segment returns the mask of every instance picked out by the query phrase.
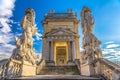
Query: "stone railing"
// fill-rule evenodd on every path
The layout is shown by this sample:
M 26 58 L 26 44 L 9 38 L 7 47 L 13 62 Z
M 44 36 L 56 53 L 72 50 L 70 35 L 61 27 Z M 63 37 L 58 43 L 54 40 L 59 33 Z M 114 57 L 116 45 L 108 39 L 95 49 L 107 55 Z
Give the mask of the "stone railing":
M 114 61 L 114 63 L 120 66 L 120 61 L 116 61 L 118 60 Z
M 6 65 L 8 61 L 8 59 L 3 59 L 5 60 L 1 60 L 0 63 L 0 80 L 4 75 L 4 73 Z
M 70 13 L 50 13 L 44 18 L 67 18 L 76 19 L 77 15 L 78 14 Z
M 120 66 L 112 62 L 107 60 L 108 59 L 101 58 L 100 60 L 99 58 L 96 64 L 97 64 L 97 74 L 106 79 L 107 80 L 120 80 Z
M 37 73 L 38 75 L 41 70 L 45 65 L 45 60 L 41 60 L 38 64 L 37 69 Z
M 17 60 L 11 59 L 9 63 L 8 62 L 9 65 L 6 71 L 8 72 L 5 74 L 7 77 L 17 77 L 21 75 L 22 66 L 22 62 Z

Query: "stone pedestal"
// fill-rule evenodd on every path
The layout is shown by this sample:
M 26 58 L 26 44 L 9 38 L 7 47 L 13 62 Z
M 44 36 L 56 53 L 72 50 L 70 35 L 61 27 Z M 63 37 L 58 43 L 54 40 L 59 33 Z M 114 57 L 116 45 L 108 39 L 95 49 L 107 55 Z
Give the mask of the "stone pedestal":
M 33 65 L 27 61 L 23 61 L 21 73 L 21 76 L 35 76 L 36 74 L 36 67 L 37 66 Z
M 87 63 L 83 64 L 81 66 L 81 75 L 88 76 L 94 76 L 94 69 L 92 65 Z

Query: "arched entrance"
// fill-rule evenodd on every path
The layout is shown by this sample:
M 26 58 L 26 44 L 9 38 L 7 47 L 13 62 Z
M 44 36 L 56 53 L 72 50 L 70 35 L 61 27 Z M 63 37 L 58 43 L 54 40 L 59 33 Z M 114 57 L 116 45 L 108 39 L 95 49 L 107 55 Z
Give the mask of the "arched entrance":
M 55 45 L 54 50 L 55 51 L 54 54 L 55 58 L 54 56 L 55 65 L 58 66 L 63 66 L 67 65 L 68 57 L 68 51 L 67 42 L 55 42 L 55 43 L 54 47 Z

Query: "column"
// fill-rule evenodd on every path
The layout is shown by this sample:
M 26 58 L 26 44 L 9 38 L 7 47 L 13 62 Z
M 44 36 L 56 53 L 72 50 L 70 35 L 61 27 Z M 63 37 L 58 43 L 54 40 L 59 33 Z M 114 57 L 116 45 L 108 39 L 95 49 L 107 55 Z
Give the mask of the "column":
M 49 61 L 51 61 L 51 41 L 49 41 Z
M 46 52 L 46 60 L 49 61 L 49 56 L 50 58 L 49 51 L 49 41 L 47 41 Z
M 72 61 L 72 59 L 71 56 L 72 58 L 71 53 L 71 45 L 69 40 L 68 43 L 68 61 Z
M 49 60 L 54 61 L 54 43 L 55 42 L 51 41 L 51 59 Z
M 76 53 L 75 47 L 75 43 L 76 42 L 72 41 L 72 59 L 74 62 Z

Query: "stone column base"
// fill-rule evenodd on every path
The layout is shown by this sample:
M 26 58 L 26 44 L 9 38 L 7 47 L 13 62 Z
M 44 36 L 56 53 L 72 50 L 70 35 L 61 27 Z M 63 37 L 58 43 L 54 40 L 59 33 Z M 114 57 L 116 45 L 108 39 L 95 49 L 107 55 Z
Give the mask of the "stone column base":
M 46 66 L 55 66 L 55 62 L 53 61 L 46 61 Z

